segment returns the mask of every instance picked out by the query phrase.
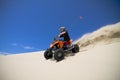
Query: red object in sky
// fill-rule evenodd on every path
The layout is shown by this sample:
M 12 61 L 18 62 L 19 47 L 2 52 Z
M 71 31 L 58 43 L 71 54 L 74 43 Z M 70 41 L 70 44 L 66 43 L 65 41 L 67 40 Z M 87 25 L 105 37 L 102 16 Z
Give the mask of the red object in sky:
M 78 18 L 82 19 L 84 17 L 81 16 Z

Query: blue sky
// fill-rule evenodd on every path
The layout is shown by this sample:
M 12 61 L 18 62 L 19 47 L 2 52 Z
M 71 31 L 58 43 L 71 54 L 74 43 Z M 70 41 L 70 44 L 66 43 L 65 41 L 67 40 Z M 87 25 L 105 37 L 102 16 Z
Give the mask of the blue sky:
M 0 54 L 6 53 L 12 53 L 14 54 L 19 53 L 36 51 L 43 50 L 47 49 L 52 41 L 53 41 L 53 38 L 59 34 L 59 30 L 58 30 L 60 26 L 64 26 L 67 28 L 70 35 L 73 40 L 77 39 L 86 33 L 91 32 L 101 27 L 109 24 L 113 24 L 119 22 L 120 22 L 120 0 L 1 0 L 0 3 Z M 82 19 L 80 19 L 80 16 L 82 16 Z

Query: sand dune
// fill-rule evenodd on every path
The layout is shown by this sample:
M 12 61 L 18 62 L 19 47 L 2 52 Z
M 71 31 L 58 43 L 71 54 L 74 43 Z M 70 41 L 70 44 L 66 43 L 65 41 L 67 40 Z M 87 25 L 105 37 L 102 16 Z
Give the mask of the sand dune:
M 88 51 L 81 51 L 74 56 L 67 57 L 63 60 L 59 62 L 55 62 L 54 60 L 45 60 L 44 56 L 43 55 L 44 51 L 43 51 L 28 53 L 17 54 L 9 55 L 4 56 L 0 55 L 0 80 L 120 80 L 120 41 L 119 43 L 120 35 L 120 23 L 116 23 L 118 24 L 110 25 L 109 25 L 100 29 L 81 38 L 77 41 L 75 42 L 78 43 L 80 45 L 80 49 L 85 49 Z M 94 45 L 94 48 L 93 46 L 90 50 L 90 45 Z M 104 44 L 108 43 L 107 44 L 107 45 Z
M 45 60 L 43 56 L 43 52 L 38 52 L 13 55 L 3 56 L 0 57 L 0 80 L 120 80 L 120 59 L 119 61 L 120 55 L 120 43 L 112 43 L 114 44 L 105 45 L 101 47 L 97 47 L 89 50 L 88 51 L 80 52 L 74 56 L 70 57 L 66 57 L 66 59 L 62 61 L 56 63 L 55 61 L 51 60 Z
M 104 26 L 101 28 L 91 33 L 88 33 L 84 35 L 79 39 L 75 42 L 80 45 L 81 50 L 84 49 L 82 50 L 87 50 L 97 45 L 109 44 L 115 42 L 120 42 L 120 22 L 115 24 Z

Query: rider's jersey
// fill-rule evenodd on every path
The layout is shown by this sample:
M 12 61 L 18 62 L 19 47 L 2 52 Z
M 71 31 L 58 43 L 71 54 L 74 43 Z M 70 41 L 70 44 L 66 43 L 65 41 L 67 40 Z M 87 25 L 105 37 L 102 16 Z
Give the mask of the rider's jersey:
M 65 39 L 63 40 L 67 42 L 71 40 L 70 39 L 69 35 L 67 31 L 63 31 L 65 32 L 60 33 L 60 37 L 63 37 Z

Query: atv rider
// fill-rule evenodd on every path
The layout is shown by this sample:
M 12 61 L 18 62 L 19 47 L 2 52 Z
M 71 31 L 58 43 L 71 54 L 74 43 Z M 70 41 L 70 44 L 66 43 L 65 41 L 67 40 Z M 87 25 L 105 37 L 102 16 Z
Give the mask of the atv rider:
M 61 36 L 64 40 L 63 41 L 65 42 L 65 46 L 69 46 L 71 44 L 70 40 L 71 40 L 67 31 L 65 27 L 60 27 L 59 31 L 60 29 L 60 34 L 57 36 L 61 38 Z

